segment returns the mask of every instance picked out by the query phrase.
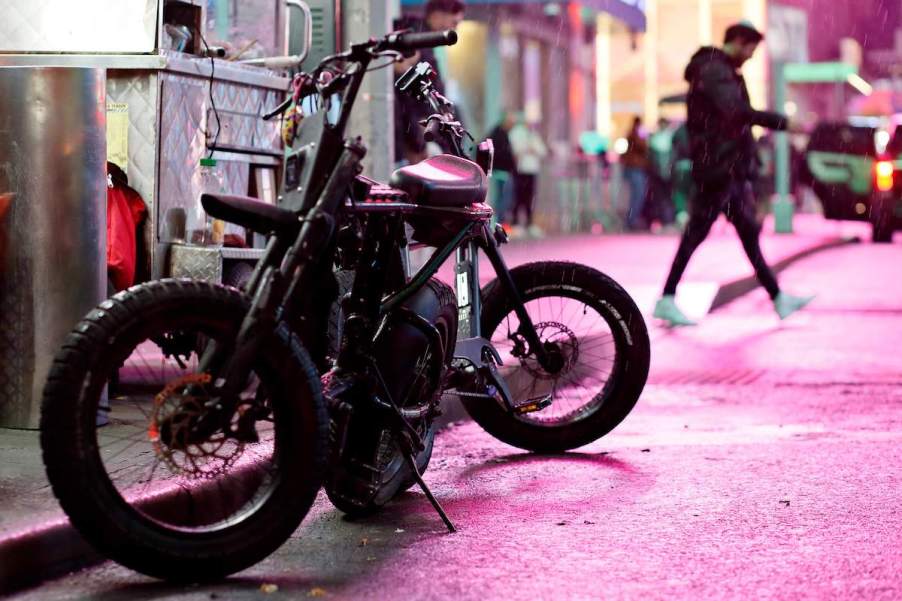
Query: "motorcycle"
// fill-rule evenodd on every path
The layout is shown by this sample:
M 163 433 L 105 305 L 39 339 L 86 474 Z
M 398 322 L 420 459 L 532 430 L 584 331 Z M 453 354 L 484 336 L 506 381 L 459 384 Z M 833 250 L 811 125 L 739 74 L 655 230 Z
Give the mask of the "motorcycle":
M 388 66 L 414 50 L 456 43 L 454 31 L 427 33 L 398 32 L 353 45 L 294 78 L 290 100 L 265 118 L 282 114 L 286 150 L 279 206 L 237 196 L 204 195 L 201 202 L 209 215 L 269 235 L 265 253 L 243 290 L 192 280 L 160 280 L 133 287 L 100 304 L 71 332 L 53 363 L 44 392 L 40 437 L 52 489 L 75 527 L 102 554 L 146 575 L 177 581 L 211 580 L 242 570 L 265 558 L 287 540 L 307 514 L 321 485 L 336 508 L 358 516 L 376 511 L 405 489 L 418 484 L 451 531 L 455 527 L 425 483 L 442 397 L 458 396 L 474 420 L 499 440 L 535 452 L 559 452 L 585 445 L 608 433 L 628 415 L 641 393 L 649 370 L 649 341 L 643 318 L 628 294 L 611 279 L 586 265 L 541 261 L 508 269 L 499 251 L 505 232 L 490 227 L 492 209 L 484 203 L 492 155 L 490 142 L 479 145 L 474 161 L 464 157 L 465 130 L 454 120 L 451 104 L 433 89 L 428 63 L 410 69 L 396 85 L 432 107 L 426 135 L 444 140 L 452 151 L 397 170 L 386 185 L 361 176 L 365 146 L 344 134 L 364 76 L 376 60 Z M 405 258 L 412 239 L 436 248 L 419 271 L 408 277 Z M 498 277 L 483 288 L 479 286 L 478 251 L 484 252 Z M 452 254 L 455 258 L 455 289 L 433 277 Z M 354 276 L 344 295 L 336 279 L 336 269 Z M 118 375 L 115 395 L 107 386 Z

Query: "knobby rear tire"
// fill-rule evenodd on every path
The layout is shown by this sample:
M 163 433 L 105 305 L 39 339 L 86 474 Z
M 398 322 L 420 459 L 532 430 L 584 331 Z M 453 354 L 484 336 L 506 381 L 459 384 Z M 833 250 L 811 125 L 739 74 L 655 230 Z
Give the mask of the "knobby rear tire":
M 530 451 L 550 453 L 567 451 L 586 445 L 606 435 L 624 420 L 636 404 L 645 386 L 650 365 L 650 346 L 646 324 L 637 306 L 625 290 L 611 278 L 587 266 L 564 262 L 540 262 L 523 265 L 510 271 L 524 302 L 546 297 L 566 297 L 590 304 L 606 321 L 613 335 L 617 357 L 614 370 L 604 391 L 600 406 L 589 415 L 565 424 L 547 425 L 532 423 L 514 416 L 495 402 L 463 397 L 463 405 L 472 418 L 486 431 L 503 442 Z M 494 332 L 514 309 L 510 297 L 496 278 L 483 289 L 482 328 L 483 336 L 491 340 Z

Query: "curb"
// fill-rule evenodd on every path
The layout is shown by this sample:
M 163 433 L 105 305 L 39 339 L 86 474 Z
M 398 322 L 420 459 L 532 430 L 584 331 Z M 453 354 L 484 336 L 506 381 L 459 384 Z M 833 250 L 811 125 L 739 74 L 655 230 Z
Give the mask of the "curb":
M 720 284 L 708 313 L 712 313 L 747 294 L 760 286 L 756 276 L 752 275 L 735 280 Z M 778 274 L 794 263 L 800 260 L 821 252 L 850 244 L 860 243 L 861 239 L 856 236 L 833 239 L 826 241 L 788 256 L 770 266 L 774 273 Z
M 63 518 L 0 540 L 0 595 L 6 595 L 94 564 L 101 563 L 104 559 L 76 532 L 67 519 Z
M 64 515 L 51 521 L 0 539 L 0 595 L 5 595 L 104 562 L 108 559 L 95 550 L 78 532 Z M 177 512 L 182 510 L 181 497 L 182 488 L 177 486 L 161 493 L 155 493 L 133 500 L 136 505 L 164 512 Z M 203 480 L 193 491 L 203 495 L 215 490 L 215 486 Z M 245 473 L 240 470 L 235 476 L 242 480 Z M 102 528 L 103 524 L 95 524 L 96 528 Z

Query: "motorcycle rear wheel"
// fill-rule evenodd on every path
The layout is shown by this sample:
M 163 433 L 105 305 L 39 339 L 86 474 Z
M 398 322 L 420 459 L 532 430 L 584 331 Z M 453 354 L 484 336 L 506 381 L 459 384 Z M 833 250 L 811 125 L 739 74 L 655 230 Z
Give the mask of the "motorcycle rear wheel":
M 648 375 L 650 356 L 647 328 L 641 313 L 627 292 L 609 277 L 587 266 L 562 262 L 541 262 L 522 265 L 510 271 L 542 343 L 565 358 L 565 367 L 558 373 L 548 373 L 538 363 L 523 337 L 516 332 L 519 323 L 510 297 L 497 279 L 483 288 L 482 331 L 500 353 L 503 363 L 499 370 L 509 386 L 515 405 L 552 394 L 552 405 L 538 412 L 515 415 L 495 401 L 463 397 L 462 401 L 469 414 L 486 431 L 503 442 L 526 450 L 549 453 L 566 451 L 586 445 L 606 435 L 625 419 L 641 395 Z
M 355 403 L 354 415 L 345 435 L 339 435 L 339 424 L 334 419 L 332 425 L 333 451 L 336 455 L 324 486 L 327 496 L 335 507 L 351 517 L 363 517 L 377 512 L 399 494 L 413 486 L 416 480 L 387 424 L 380 424 L 380 418 L 367 412 L 368 400 L 360 397 Z M 452 288 L 433 278 L 412 298 L 405 303 L 405 308 L 421 317 L 439 332 L 442 349 L 432 348 L 419 329 L 401 320 L 390 324 L 374 342 L 376 364 L 395 402 L 403 409 L 424 408 L 436 403 L 441 393 L 442 377 L 437 382 L 430 376 L 440 355 L 443 362 L 438 371 L 443 374 L 451 360 L 457 337 L 457 309 Z M 419 473 L 425 473 L 431 459 L 435 434 L 434 415 L 428 415 L 409 424 L 421 435 L 424 446 L 414 457 Z M 351 440 L 346 448 L 338 449 L 338 441 L 346 437 Z

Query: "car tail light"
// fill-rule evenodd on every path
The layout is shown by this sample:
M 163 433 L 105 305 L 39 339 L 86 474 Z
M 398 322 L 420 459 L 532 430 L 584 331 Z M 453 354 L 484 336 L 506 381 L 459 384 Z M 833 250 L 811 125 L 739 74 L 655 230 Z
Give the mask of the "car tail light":
M 892 190 L 893 184 L 894 164 L 890 161 L 878 161 L 875 166 L 875 171 L 876 187 L 878 191 L 885 192 Z

